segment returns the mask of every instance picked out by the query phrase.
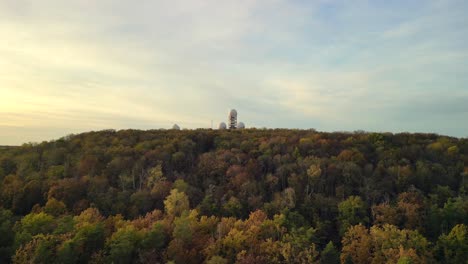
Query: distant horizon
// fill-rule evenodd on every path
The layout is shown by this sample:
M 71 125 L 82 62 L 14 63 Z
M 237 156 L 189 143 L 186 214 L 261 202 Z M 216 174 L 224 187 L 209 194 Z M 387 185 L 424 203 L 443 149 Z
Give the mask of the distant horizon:
M 21 1 L 5 0 L 0 3 L 0 145 L 14 145 L 57 138 L 61 135 L 110 127 L 143 129 L 171 127 L 175 123 L 188 128 L 209 127 L 212 119 L 216 128 L 219 121 L 225 121 L 230 108 L 239 110 L 239 119 L 248 126 L 298 128 L 314 127 L 324 131 L 374 131 L 435 133 L 459 138 L 468 137 L 468 30 L 468 1 L 453 0 L 401 1 L 346 1 L 328 0 L 306 1 L 274 0 L 205 0 L 103 1 L 63 0 Z
M 379 134 L 385 134 L 389 133 L 394 135 L 401 134 L 431 134 L 443 137 L 447 137 L 461 139 L 468 139 L 468 136 L 463 137 L 452 136 L 433 132 L 409 131 L 399 131 L 395 132 L 389 131 L 377 131 L 355 130 L 351 131 L 345 130 L 325 131 L 319 130 L 315 128 L 300 128 L 270 127 L 245 127 L 246 130 L 288 130 L 313 130 L 318 133 L 333 133 L 356 134 L 362 133 L 366 134 L 370 134 L 374 133 Z M 169 127 L 167 128 L 150 128 L 146 129 L 130 128 L 123 128 L 117 129 L 111 128 L 107 128 L 96 130 L 78 131 L 74 133 L 70 133 L 60 136 L 54 138 L 46 139 L 35 141 L 30 141 L 24 142 L 17 144 L 4 144 L 0 143 L 0 147 L 16 147 L 21 146 L 25 144 L 39 144 L 43 142 L 49 142 L 59 140 L 66 137 L 71 136 L 95 132 L 103 132 L 107 131 L 112 130 L 116 132 L 128 130 L 143 131 L 143 132 L 148 131 L 157 130 L 168 131 L 175 130 Z M 218 128 L 202 127 L 190 128 L 180 127 L 180 131 L 210 130 L 219 130 Z

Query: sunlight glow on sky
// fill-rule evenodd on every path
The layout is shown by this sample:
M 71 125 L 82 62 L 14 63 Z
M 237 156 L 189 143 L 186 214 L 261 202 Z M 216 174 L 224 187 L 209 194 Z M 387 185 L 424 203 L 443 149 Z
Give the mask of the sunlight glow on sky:
M 209 127 L 226 119 L 229 108 L 236 108 L 242 121 L 249 127 L 314 128 L 321 131 L 349 131 L 432 132 L 460 137 L 468 137 L 468 2 L 463 0 L 392 1 L 288 0 L 99 0 L 0 0 L 0 146 L 55 139 L 73 133 L 111 128 L 118 129 L 132 128 L 139 129 L 170 128 L 175 122 L 183 128 Z

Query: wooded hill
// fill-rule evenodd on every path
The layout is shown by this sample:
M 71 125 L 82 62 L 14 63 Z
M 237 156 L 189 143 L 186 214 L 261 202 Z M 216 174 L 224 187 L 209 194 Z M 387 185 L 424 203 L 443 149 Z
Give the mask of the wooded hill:
M 0 263 L 305 263 L 466 263 L 468 256 L 468 139 L 459 139 L 432 134 L 324 133 L 308 130 L 268 130 L 247 129 L 238 131 L 198 130 L 126 130 L 116 131 L 110 130 L 73 135 L 54 141 L 0 149 Z

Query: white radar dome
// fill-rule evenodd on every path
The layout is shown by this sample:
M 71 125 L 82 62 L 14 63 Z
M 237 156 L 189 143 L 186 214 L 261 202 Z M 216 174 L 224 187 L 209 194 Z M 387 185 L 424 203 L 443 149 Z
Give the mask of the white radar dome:
M 244 129 L 245 128 L 245 124 L 243 122 L 239 122 L 238 125 L 238 129 Z
M 180 127 L 176 124 L 174 124 L 172 128 L 172 129 L 176 130 L 180 130 Z
M 230 117 L 237 117 L 237 111 L 234 109 L 232 109 L 229 114 Z
M 227 128 L 227 127 L 226 123 L 222 122 L 220 123 L 218 128 L 221 130 L 223 130 Z

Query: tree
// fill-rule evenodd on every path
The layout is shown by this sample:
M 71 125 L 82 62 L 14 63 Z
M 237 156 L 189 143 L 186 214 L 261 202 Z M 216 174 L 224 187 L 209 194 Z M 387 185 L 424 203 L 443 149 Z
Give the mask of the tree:
M 232 216 L 237 217 L 241 215 L 242 209 L 242 205 L 238 198 L 237 198 L 233 196 L 229 198 L 229 199 L 223 206 L 223 210 L 227 216 Z
M 334 246 L 332 242 L 330 241 L 321 253 L 320 263 L 323 264 L 339 264 L 340 262 L 340 255 L 336 248 Z
M 41 234 L 36 236 L 31 240 L 20 247 L 15 253 L 12 260 L 14 264 L 33 263 L 44 264 L 53 263 L 57 262 L 54 254 L 62 239 L 58 236 L 50 235 L 43 235 Z
M 396 208 L 387 203 L 383 203 L 381 204 L 372 206 L 372 210 L 373 224 L 375 225 L 379 225 L 388 224 L 397 225 L 399 222 L 399 215 Z
M 66 206 L 63 202 L 59 201 L 54 198 L 50 198 L 47 202 L 44 208 L 44 212 L 51 215 L 56 217 L 65 213 L 66 211 Z
M 196 224 L 198 216 L 198 212 L 195 210 L 191 210 L 190 212 L 186 210 L 187 211 L 182 212 L 181 216 L 174 219 L 174 228 L 172 234 L 173 240 L 169 243 L 167 253 L 170 259 L 174 260 L 177 263 L 197 263 L 197 252 L 194 250 L 195 248 L 192 242 L 196 234 L 194 228 Z
M 160 223 L 155 223 L 152 227 L 144 236 L 142 242 L 142 247 L 146 249 L 154 249 L 159 250 L 163 248 L 165 246 L 166 242 L 166 234 L 163 225 Z
M 428 263 L 432 262 L 432 257 L 429 250 L 429 243 L 419 232 L 414 230 L 399 229 L 395 226 L 386 224 L 382 226 L 374 226 L 370 228 L 370 233 L 373 242 L 372 247 L 374 253 L 373 256 L 373 263 L 396 263 L 402 258 L 408 259 L 413 263 Z
M 92 224 L 87 224 L 79 227 L 76 229 L 72 238 L 65 241 L 57 252 L 58 258 L 59 263 L 88 263 L 90 260 L 93 254 L 103 248 L 105 240 L 105 234 L 104 225 L 101 223 L 96 223 Z
M 34 214 L 34 213 L 26 215 L 25 217 L 21 219 L 20 225 L 19 227 L 19 231 L 22 232 L 28 233 L 34 236 L 34 235 L 41 234 L 46 234 L 52 231 L 54 227 L 53 225 L 54 223 L 54 218 L 51 216 L 45 213 L 41 212 L 41 213 Z
M 146 180 L 146 186 L 150 189 L 152 189 L 157 184 L 166 180 L 166 178 L 163 173 L 161 164 L 158 164 L 158 165 L 148 170 L 148 174 Z
M 11 211 L 0 208 L 0 263 L 8 263 L 10 258 L 12 254 L 12 249 L 14 238 L 14 233 L 12 229 L 13 225 L 12 219 L 13 215 Z
M 452 228 L 449 234 L 444 234 L 440 236 L 437 242 L 438 259 L 446 263 L 452 264 L 459 263 L 465 263 L 468 259 L 468 227 L 463 224 L 459 224 Z
M 133 206 L 136 210 L 134 216 L 142 215 L 150 211 L 153 207 L 154 202 L 149 191 L 145 190 L 140 190 L 142 191 L 137 191 L 130 196 L 130 201 Z
M 398 202 L 397 204 L 398 210 L 403 217 L 404 227 L 408 229 L 416 229 L 421 228 L 424 217 L 425 219 L 423 198 L 420 193 L 414 191 L 412 192 L 404 192 L 398 195 Z
M 351 259 L 353 263 L 358 263 L 362 264 L 371 263 L 372 255 L 372 239 L 370 235 L 368 230 L 362 225 L 361 224 L 350 227 L 344 235 L 342 241 L 343 246 L 342 251 L 340 258 L 342 263 L 345 263 L 350 261 Z
M 114 233 L 106 244 L 109 252 L 108 259 L 110 263 L 131 263 L 137 256 L 138 249 L 141 242 L 142 236 L 140 232 L 130 225 L 126 225 L 118 230 Z
M 48 199 L 54 198 L 56 200 L 64 202 L 68 209 L 72 209 L 75 203 L 84 198 L 86 194 L 87 187 L 85 182 L 78 179 L 72 178 L 69 178 L 57 181 L 48 191 Z
M 228 260 L 220 256 L 214 256 L 212 257 L 205 263 L 210 264 L 228 264 Z
M 320 177 L 322 173 L 322 169 L 321 169 L 319 164 L 312 164 L 307 170 L 307 174 L 308 178 L 307 179 L 307 183 L 306 194 L 309 195 L 315 190 L 317 190 L 317 188 L 316 186 L 319 181 Z
M 189 201 L 187 196 L 184 192 L 180 192 L 176 189 L 172 189 L 174 190 L 171 190 L 170 195 L 165 199 L 164 203 L 166 212 L 170 215 L 173 216 L 180 216 L 182 212 L 189 210 Z
M 21 208 L 20 212 L 25 213 L 29 212 L 34 205 L 37 204 L 43 204 L 44 199 L 44 195 L 42 189 L 42 185 L 41 181 L 37 180 L 32 180 L 27 182 L 23 189 L 23 196 L 20 203 Z
M 8 175 L 3 179 L 0 191 L 2 204 L 6 208 L 10 208 L 14 213 L 20 212 L 24 209 L 21 206 L 21 202 L 23 195 L 23 190 L 24 182 L 19 176 L 15 175 Z
M 361 224 L 367 224 L 368 222 L 367 211 L 366 206 L 360 197 L 356 196 L 351 196 L 344 201 L 338 204 L 340 231 L 341 234 L 344 234 L 349 227 L 354 225 Z

